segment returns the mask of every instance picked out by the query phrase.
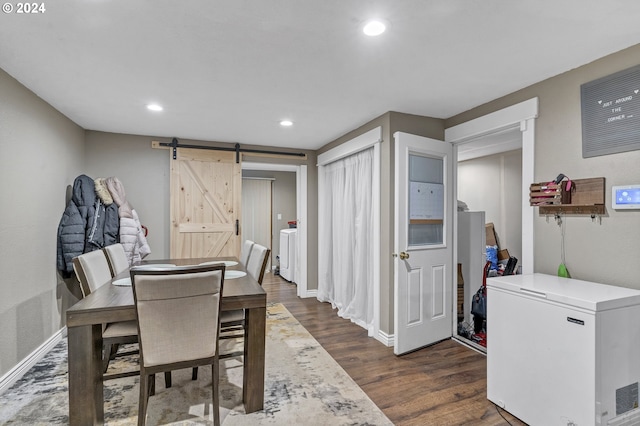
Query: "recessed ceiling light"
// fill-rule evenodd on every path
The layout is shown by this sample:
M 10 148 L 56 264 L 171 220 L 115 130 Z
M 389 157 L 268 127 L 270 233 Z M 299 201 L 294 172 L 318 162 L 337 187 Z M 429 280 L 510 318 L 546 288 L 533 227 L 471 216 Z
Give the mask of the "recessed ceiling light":
M 157 104 L 148 104 L 146 108 L 152 111 L 162 111 L 163 109 L 163 107 Z
M 383 22 L 376 20 L 372 20 L 365 24 L 364 28 L 363 26 L 363 31 L 365 35 L 372 36 L 377 36 L 381 34 L 386 30 L 386 26 Z
M 280 123 L 281 126 L 288 127 L 293 125 L 293 122 L 289 120 L 282 120 Z

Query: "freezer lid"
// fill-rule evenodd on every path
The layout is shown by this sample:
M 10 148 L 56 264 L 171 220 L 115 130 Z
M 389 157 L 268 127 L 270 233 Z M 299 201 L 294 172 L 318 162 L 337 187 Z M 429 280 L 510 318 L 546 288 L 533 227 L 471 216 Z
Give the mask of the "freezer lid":
M 594 311 L 600 311 L 625 307 L 640 304 L 640 290 L 632 289 L 551 275 L 535 273 L 523 275 L 512 275 L 500 277 L 487 278 L 487 288 L 500 289 L 518 294 L 557 302 L 576 307 Z

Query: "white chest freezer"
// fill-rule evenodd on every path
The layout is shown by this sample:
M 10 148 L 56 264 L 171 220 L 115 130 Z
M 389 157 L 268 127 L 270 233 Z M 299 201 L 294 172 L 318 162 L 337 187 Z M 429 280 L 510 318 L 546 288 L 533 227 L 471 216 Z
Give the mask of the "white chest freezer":
M 285 279 L 291 282 L 295 282 L 295 269 L 296 259 L 295 255 L 296 251 L 296 233 L 297 229 L 282 229 L 280 232 L 280 275 Z
M 508 276 L 487 279 L 487 397 L 494 403 L 530 425 L 625 425 L 640 424 L 639 394 L 640 368 L 640 291 L 631 289 L 542 274 Z

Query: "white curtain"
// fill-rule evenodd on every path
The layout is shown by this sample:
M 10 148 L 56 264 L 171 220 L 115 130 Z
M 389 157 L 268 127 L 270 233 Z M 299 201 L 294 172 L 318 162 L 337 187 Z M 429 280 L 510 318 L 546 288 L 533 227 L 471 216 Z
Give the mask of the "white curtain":
M 242 178 L 242 241 L 249 239 L 265 247 L 272 249 L 272 186 L 273 180 L 269 179 L 253 178 Z M 266 268 L 267 272 L 271 270 L 271 265 L 269 260 Z
M 338 315 L 349 319 L 368 330 L 369 335 L 373 335 L 373 271 L 374 263 L 372 193 L 373 169 L 373 147 L 324 166 L 323 187 L 319 202 L 320 207 L 319 224 L 319 268 L 318 299 L 332 304 L 338 311 Z

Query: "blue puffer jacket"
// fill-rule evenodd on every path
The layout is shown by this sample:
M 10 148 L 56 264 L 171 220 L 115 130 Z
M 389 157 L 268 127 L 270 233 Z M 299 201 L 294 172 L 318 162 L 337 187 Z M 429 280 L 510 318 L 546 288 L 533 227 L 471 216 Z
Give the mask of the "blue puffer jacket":
M 80 175 L 75 179 L 71 198 L 64 212 L 58 227 L 57 240 L 57 268 L 66 278 L 73 273 L 73 258 L 84 253 L 99 249 L 117 242 L 119 222 L 117 207 L 113 204 L 106 206 L 96 194 L 94 180 L 85 175 Z

